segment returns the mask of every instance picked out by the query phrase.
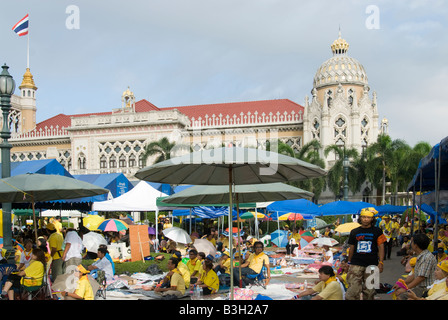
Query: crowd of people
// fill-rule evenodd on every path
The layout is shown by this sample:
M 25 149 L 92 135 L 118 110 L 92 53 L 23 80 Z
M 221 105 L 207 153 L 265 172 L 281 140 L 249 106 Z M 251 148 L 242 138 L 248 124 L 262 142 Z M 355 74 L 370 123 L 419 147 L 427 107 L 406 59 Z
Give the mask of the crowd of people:
M 416 218 L 412 221 L 401 221 L 399 216 L 379 216 L 374 208 L 364 208 L 356 219 L 360 226 L 353 229 L 337 253 L 330 245 L 322 245 L 322 259 L 318 272 L 318 280 L 309 287 L 304 287 L 293 300 L 373 300 L 379 289 L 371 285 L 371 276 L 384 271 L 384 261 L 392 258 L 392 252 L 396 251 L 406 274 L 396 279 L 389 292 L 396 300 L 448 300 L 448 255 L 448 232 L 446 224 L 438 227 L 438 243 L 434 246 L 433 226 Z M 244 287 L 253 283 L 256 276 L 263 273 L 263 280 L 266 286 L 270 284 L 272 263 L 264 250 L 265 243 L 246 234 L 233 237 L 233 251 L 229 250 L 229 237 L 211 226 L 200 235 L 196 232 L 191 234 L 192 242 L 185 245 L 174 242 L 164 235 L 163 230 L 172 227 L 171 221 L 163 216 L 159 221 L 159 234 L 150 238 L 151 250 L 169 254 L 168 273 L 150 289 L 162 297 L 178 298 L 200 289 L 203 295 L 212 295 L 229 286 L 232 280 L 235 287 Z M 20 287 L 39 287 L 47 274 L 49 282 L 54 282 L 60 275 L 72 272 L 77 280 L 77 289 L 73 291 L 62 291 L 61 295 L 66 299 L 95 299 L 88 277 L 101 277 L 110 281 L 115 275 L 114 263 L 109 254 L 106 245 L 100 246 L 95 257 L 96 261 L 87 267 L 83 266 L 82 261 L 86 256 L 82 242 L 83 235 L 91 231 L 83 227 L 77 230 L 64 228 L 57 218 L 37 230 L 37 235 L 31 230 L 25 229 L 15 234 L 17 271 L 7 278 L 2 289 L 2 298 L 14 299 Z M 301 235 L 308 230 L 315 238 L 335 238 L 334 227 L 328 226 L 320 231 L 313 228 L 294 227 L 290 230 L 285 226 L 288 236 L 285 259 L 292 258 L 300 248 Z M 208 241 L 216 250 L 216 255 L 207 254 L 195 248 L 194 241 L 197 237 Z M 108 243 L 113 243 L 115 236 L 108 236 Z
M 36 231 L 28 226 L 23 229 L 16 228 L 13 233 L 14 239 L 15 254 L 14 261 L 17 269 L 8 276 L 2 289 L 2 298 L 12 300 L 20 298 L 23 292 L 37 290 L 44 285 L 54 283 L 59 276 L 69 273 L 74 274 L 77 280 L 77 289 L 73 292 L 61 291 L 62 297 L 77 299 L 90 300 L 94 299 L 92 286 L 85 275 L 89 274 L 95 279 L 99 276 L 109 280 L 114 276 L 115 272 L 114 262 L 109 253 L 106 245 L 99 245 L 98 251 L 93 257 L 96 261 L 86 268 L 82 265 L 83 259 L 92 257 L 92 253 L 87 251 L 83 244 L 83 236 L 92 231 L 82 226 L 77 229 L 63 227 L 59 216 L 39 223 L 39 227 Z M 5 250 L 2 250 L 2 257 L 1 264 L 8 264 Z

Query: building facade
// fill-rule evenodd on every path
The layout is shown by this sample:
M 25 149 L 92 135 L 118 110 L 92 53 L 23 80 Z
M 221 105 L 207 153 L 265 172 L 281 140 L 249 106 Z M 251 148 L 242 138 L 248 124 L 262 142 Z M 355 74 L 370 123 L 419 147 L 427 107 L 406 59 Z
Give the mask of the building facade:
M 12 145 L 11 161 L 22 161 L 55 158 L 72 174 L 87 174 L 121 172 L 131 180 L 138 169 L 152 163 L 150 158 L 147 164 L 142 161 L 145 145 L 164 137 L 186 147 L 181 152 L 229 145 L 265 148 L 267 140 L 278 139 L 297 151 L 306 143 L 314 139 L 319 140 L 323 148 L 335 144 L 361 150 L 376 140 L 379 132 L 378 111 L 375 91 L 371 95 L 366 72 L 361 63 L 347 55 L 349 44 L 340 36 L 331 46 L 333 56 L 318 68 L 314 77 L 311 99 L 307 95 L 303 106 L 288 99 L 223 103 L 159 108 L 145 99 L 137 100 L 130 88 L 124 91 L 121 98 L 121 107 L 104 112 L 72 115 L 59 114 L 36 124 L 37 101 L 36 86 L 29 68 L 24 74 L 19 95 L 13 95 L 10 117 L 12 135 L 10 141 Z M 333 159 L 329 156 L 327 160 L 327 170 Z

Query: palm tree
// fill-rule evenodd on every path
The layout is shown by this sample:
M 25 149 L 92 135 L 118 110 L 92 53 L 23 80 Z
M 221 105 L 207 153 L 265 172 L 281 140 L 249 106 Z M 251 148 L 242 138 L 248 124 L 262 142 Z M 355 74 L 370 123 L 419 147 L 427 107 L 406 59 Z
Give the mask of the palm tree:
M 150 157 L 157 155 L 157 156 L 154 162 L 155 163 L 161 162 L 167 160 L 171 158 L 171 153 L 175 147 L 175 143 L 170 142 L 168 138 L 164 137 L 160 139 L 160 140 L 152 142 L 146 145 L 145 148 L 142 158 L 143 163 L 146 164 L 147 159 Z
M 298 153 L 293 150 L 289 145 L 281 141 L 277 141 L 277 153 L 278 153 L 293 157 L 312 164 L 325 168 L 325 164 L 324 160 L 320 156 L 320 152 L 321 146 L 318 140 L 312 140 L 303 146 Z M 321 177 L 308 180 L 300 181 L 292 181 L 287 183 L 291 185 L 311 192 L 314 194 L 314 200 L 316 201 L 325 188 L 326 184 L 325 177 Z M 271 152 L 271 145 L 270 141 L 266 141 L 266 150 Z
M 320 151 L 322 147 L 318 140 L 314 139 L 301 147 L 300 151 L 294 156 L 299 159 L 318 166 L 325 169 L 325 162 L 320 156 Z M 326 177 L 320 177 L 309 180 L 300 181 L 296 182 L 297 186 L 298 187 L 314 193 L 314 200 L 317 201 L 322 193 L 326 186 Z
M 327 180 L 328 186 L 331 192 L 337 197 L 340 193 L 343 187 L 344 179 L 344 173 L 343 160 L 346 155 L 350 161 L 350 165 L 348 169 L 348 179 L 349 183 L 348 186 L 350 191 L 355 192 L 360 190 L 360 187 L 364 180 L 359 178 L 363 176 L 358 174 L 358 168 L 360 160 L 358 151 L 354 148 L 348 148 L 342 147 L 338 145 L 330 145 L 325 148 L 324 153 L 326 158 L 332 151 L 336 156 L 336 160 L 332 167 L 328 171 Z

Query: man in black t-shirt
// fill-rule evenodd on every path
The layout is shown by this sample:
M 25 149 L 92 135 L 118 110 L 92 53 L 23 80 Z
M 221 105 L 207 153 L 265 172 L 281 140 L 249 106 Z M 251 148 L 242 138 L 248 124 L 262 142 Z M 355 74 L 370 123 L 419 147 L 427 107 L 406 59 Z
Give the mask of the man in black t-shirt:
M 352 230 L 348 239 L 349 249 L 348 261 L 350 266 L 347 276 L 347 282 L 348 286 L 346 294 L 346 300 L 359 300 L 362 292 L 363 294 L 363 300 L 374 300 L 375 289 L 368 289 L 366 285 L 366 278 L 371 274 L 366 274 L 366 269 L 370 266 L 378 266 L 380 272 L 383 272 L 384 246 L 386 239 L 381 229 L 374 226 L 374 214 L 378 212 L 373 208 L 364 208 L 360 214 L 360 220 L 361 226 Z

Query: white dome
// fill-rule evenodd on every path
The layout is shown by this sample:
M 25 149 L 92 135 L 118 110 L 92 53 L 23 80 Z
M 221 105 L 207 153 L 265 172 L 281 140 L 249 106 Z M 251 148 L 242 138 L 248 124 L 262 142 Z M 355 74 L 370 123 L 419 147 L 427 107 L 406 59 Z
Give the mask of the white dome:
M 339 37 L 332 45 L 333 57 L 324 62 L 318 69 L 315 75 L 313 83 L 313 88 L 318 88 L 331 85 L 346 84 L 368 85 L 368 79 L 364 67 L 354 58 L 347 56 L 346 52 L 347 52 L 349 46 L 347 42 Z

